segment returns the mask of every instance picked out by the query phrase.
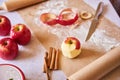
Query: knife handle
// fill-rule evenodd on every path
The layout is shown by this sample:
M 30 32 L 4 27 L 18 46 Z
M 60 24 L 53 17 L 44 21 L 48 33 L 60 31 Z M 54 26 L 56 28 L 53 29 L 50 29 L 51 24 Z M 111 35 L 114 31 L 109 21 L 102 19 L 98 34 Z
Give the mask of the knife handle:
M 94 19 L 98 19 L 100 15 L 101 15 L 103 11 L 104 3 L 102 2 L 100 2 L 98 6 L 94 17 L 96 18 Z

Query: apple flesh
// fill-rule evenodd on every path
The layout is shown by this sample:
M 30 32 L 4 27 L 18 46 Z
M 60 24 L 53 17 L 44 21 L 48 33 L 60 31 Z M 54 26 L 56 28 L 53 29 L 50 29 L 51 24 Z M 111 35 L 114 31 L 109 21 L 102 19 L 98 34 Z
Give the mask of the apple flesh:
M 65 57 L 70 58 L 74 58 L 78 56 L 81 52 L 81 46 L 80 42 L 77 38 L 73 37 L 67 37 L 63 42 L 61 46 L 62 52 Z
M 15 42 L 10 38 L 4 38 L 0 40 L 0 57 L 5 60 L 12 60 L 16 58 L 18 54 L 18 46 L 16 42 Z
M 23 71 L 18 67 L 14 65 L 10 64 L 0 64 L 0 73 L 1 77 L 0 75 L 0 80 L 25 80 L 25 77 Z
M 0 36 L 5 36 L 9 34 L 10 33 L 11 25 L 10 20 L 5 16 L 0 15 Z
M 92 16 L 92 14 L 86 11 L 84 11 L 80 13 L 80 17 L 85 20 L 90 19 Z
M 10 37 L 16 42 L 21 45 L 25 45 L 29 43 L 31 38 L 31 33 L 29 29 L 28 29 L 26 25 L 22 24 L 16 24 L 16 25 L 12 27 L 10 34 Z

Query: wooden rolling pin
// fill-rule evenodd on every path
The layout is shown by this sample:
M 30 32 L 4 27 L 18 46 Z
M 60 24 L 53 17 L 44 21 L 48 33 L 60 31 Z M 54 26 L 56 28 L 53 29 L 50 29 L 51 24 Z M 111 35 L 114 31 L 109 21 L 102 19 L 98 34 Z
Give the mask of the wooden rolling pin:
M 4 2 L 3 2 L 1 6 L 0 5 L 0 9 L 2 9 L 3 11 L 3 9 L 7 11 L 12 11 L 25 7 L 38 3 L 45 1 L 48 1 L 46 0 L 8 0 Z
M 98 80 L 114 69 L 119 66 L 120 66 L 120 46 L 119 46 L 115 48 L 105 54 L 101 57 L 89 64 L 85 67 L 79 70 L 79 71 L 68 77 L 68 80 Z

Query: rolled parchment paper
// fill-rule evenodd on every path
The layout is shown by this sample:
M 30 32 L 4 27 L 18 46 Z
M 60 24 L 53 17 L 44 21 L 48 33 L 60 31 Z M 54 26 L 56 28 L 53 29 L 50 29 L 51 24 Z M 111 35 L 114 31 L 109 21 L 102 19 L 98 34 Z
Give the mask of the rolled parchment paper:
M 120 65 L 120 46 L 117 47 L 106 53 L 102 56 L 86 66 L 78 71 L 72 75 L 67 78 L 70 80 L 98 80 L 114 69 Z
M 11 11 L 25 7 L 35 4 L 40 2 L 47 1 L 45 0 L 8 0 L 4 2 L 3 3 L 0 7 L 0 9 L 3 9 L 7 11 Z

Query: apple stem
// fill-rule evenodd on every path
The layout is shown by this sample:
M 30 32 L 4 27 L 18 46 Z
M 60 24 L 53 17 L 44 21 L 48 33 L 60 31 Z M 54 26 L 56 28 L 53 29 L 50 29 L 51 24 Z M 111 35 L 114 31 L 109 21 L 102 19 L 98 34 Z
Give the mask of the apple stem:
M 69 43 L 70 44 L 74 43 L 70 40 Z
M 13 80 L 13 78 L 8 79 L 11 80 Z
M 17 28 L 17 32 L 18 31 L 21 29 Z
M 7 41 L 6 41 L 2 44 L 6 46 L 7 45 Z
M 1 22 L 2 22 L 1 18 L 0 21 Z
M 20 29 L 19 28 L 15 28 L 15 31 L 19 31 Z

